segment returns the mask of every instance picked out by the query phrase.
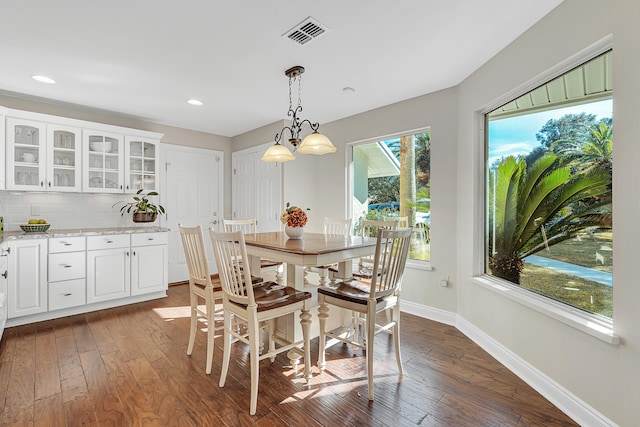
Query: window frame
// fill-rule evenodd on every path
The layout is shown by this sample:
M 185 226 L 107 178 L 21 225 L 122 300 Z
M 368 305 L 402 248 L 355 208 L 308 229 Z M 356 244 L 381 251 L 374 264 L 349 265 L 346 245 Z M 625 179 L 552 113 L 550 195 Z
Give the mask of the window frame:
M 475 141 L 473 150 L 474 174 L 474 202 L 473 271 L 471 282 L 520 304 L 613 345 L 620 345 L 620 337 L 614 333 L 614 320 L 578 309 L 520 287 L 505 280 L 485 274 L 486 214 L 485 198 L 486 186 L 486 155 L 488 139 L 485 118 L 486 114 L 510 102 L 613 48 L 613 36 L 609 35 L 515 88 L 474 112 Z
M 398 132 L 351 142 L 345 144 L 347 163 L 348 167 L 346 168 L 347 176 L 347 216 L 354 219 L 353 204 L 354 190 L 353 179 L 354 175 L 353 170 L 353 147 L 369 143 L 402 137 L 403 136 L 429 132 L 431 131 L 431 126 L 426 126 L 416 129 Z M 429 271 L 433 269 L 430 256 L 430 261 L 413 259 L 407 258 L 407 262 L 406 266 L 410 268 Z

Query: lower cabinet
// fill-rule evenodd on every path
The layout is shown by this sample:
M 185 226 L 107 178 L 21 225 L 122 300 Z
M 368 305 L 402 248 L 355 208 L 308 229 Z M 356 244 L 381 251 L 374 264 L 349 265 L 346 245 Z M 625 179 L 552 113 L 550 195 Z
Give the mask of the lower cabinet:
M 130 285 L 130 235 L 111 235 L 87 236 L 87 303 L 93 303 L 131 296 Z
M 0 337 L 2 333 L 3 318 L 8 317 L 10 326 L 58 317 L 72 312 L 77 313 L 80 307 L 90 304 L 121 300 L 113 303 L 102 304 L 97 307 L 127 304 L 127 298 L 139 302 L 145 294 L 161 293 L 167 290 L 168 268 L 168 232 L 149 232 L 100 235 L 58 237 L 39 237 L 11 240 L 2 245 L 0 264 Z M 7 268 L 2 268 L 4 262 Z
M 7 270 L 8 290 L 8 319 L 41 313 L 48 311 L 47 260 L 47 248 L 48 238 L 33 238 L 29 239 L 10 241 L 8 245 L 8 266 Z
M 143 233 L 139 234 L 132 234 L 131 239 L 131 295 L 137 295 L 166 290 L 168 277 L 168 262 L 167 257 L 168 233 Z

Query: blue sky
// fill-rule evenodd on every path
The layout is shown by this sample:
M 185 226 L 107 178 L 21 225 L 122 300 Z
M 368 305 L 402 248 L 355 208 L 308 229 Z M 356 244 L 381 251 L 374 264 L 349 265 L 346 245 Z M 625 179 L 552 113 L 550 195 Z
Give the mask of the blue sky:
M 589 104 L 585 104 L 554 110 L 492 121 L 489 124 L 489 141 L 488 164 L 492 164 L 495 160 L 510 154 L 514 155 L 527 154 L 534 148 L 540 145 L 535 136 L 546 122 L 550 119 L 557 119 L 566 114 L 577 114 L 583 112 L 597 115 L 596 120 L 612 117 L 612 99 Z

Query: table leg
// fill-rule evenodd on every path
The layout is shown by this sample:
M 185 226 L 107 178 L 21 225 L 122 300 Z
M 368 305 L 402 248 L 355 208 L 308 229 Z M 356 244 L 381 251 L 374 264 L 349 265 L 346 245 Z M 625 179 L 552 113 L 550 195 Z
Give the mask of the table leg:
M 287 285 L 295 289 L 300 290 L 304 290 L 304 267 L 299 266 L 288 263 L 287 266 Z
M 248 255 L 249 266 L 251 274 L 254 276 L 260 276 L 261 272 L 261 267 L 260 256 Z

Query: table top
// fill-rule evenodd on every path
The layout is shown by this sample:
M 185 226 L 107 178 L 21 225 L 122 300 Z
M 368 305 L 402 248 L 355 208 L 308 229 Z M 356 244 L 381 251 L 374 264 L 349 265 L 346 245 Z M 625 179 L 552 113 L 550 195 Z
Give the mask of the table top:
M 377 240 L 371 237 L 351 236 L 346 237 L 339 235 L 329 235 L 322 233 L 304 233 L 301 239 L 289 239 L 284 232 L 265 232 L 263 233 L 249 234 L 245 235 L 245 241 L 246 245 L 294 254 L 309 255 L 318 255 L 363 248 L 375 247 Z

